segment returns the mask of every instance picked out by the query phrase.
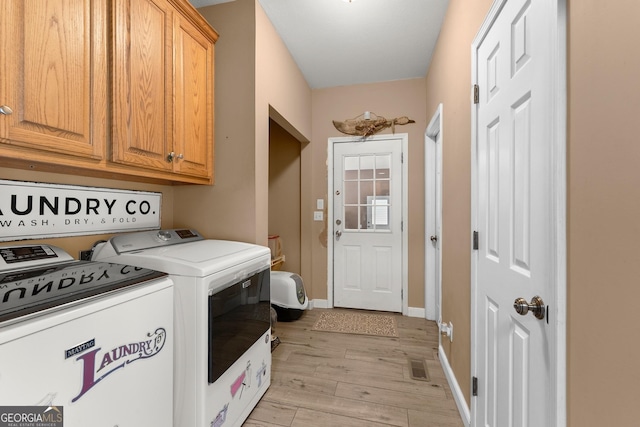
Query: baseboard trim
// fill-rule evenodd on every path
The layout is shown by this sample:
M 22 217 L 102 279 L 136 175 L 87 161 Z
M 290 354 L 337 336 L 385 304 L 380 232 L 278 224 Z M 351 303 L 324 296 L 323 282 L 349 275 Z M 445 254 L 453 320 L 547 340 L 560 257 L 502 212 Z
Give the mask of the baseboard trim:
M 407 315 L 408 317 L 425 318 L 426 314 L 425 308 L 409 307 Z M 309 301 L 309 305 L 308 309 L 319 308 L 329 308 L 328 300 L 324 299 L 314 299 Z
M 324 299 L 314 299 L 309 301 L 309 309 L 318 308 L 328 308 L 328 300 Z
M 470 427 L 470 411 L 458 382 L 445 354 L 443 347 L 439 345 L 439 350 L 438 352 L 440 361 L 447 380 L 451 389 L 455 401 L 462 419 L 462 420 L 466 427 Z
M 426 318 L 426 312 L 425 308 L 408 307 L 408 312 L 407 314 L 409 317 Z

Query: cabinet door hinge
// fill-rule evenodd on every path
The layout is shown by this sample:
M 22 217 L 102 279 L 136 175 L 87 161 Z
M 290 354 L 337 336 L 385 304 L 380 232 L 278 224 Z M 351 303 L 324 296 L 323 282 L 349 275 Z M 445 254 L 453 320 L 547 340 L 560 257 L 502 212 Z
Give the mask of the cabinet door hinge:
M 478 250 L 479 248 L 479 238 L 478 233 L 477 231 L 473 231 L 473 250 Z
M 472 396 L 478 396 L 478 378 L 474 376 L 472 379 Z
M 473 87 L 473 102 L 474 104 L 478 104 L 479 102 L 479 86 L 476 84 L 474 84 Z

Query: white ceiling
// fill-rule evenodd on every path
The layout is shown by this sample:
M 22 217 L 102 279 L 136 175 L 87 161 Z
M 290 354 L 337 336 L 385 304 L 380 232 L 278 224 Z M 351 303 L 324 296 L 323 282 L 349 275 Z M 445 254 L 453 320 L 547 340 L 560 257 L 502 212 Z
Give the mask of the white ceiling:
M 291 53 L 311 89 L 425 77 L 449 0 L 354 0 L 350 2 L 343 0 L 258 0 Z M 234 0 L 190 0 L 194 6 L 200 7 Z

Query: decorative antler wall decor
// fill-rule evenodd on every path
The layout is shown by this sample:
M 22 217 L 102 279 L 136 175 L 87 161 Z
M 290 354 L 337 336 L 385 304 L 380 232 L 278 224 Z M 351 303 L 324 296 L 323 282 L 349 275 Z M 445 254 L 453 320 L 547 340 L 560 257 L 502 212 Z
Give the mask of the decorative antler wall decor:
M 365 112 L 365 113 L 352 119 L 348 119 L 342 122 L 334 120 L 333 123 L 336 129 L 341 132 L 350 135 L 354 135 L 366 137 L 374 134 L 386 128 L 391 127 L 394 134 L 395 132 L 395 125 L 404 125 L 412 123 L 415 123 L 415 121 L 405 116 L 400 117 L 389 120 L 381 116 L 377 116 L 375 113 Z

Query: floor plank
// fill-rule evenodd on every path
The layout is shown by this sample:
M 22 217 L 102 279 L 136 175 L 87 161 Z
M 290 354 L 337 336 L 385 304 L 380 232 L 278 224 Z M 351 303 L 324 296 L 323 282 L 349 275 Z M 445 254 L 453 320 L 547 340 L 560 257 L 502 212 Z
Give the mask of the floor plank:
M 245 422 L 244 427 L 334 427 L 380 427 L 384 426 L 413 427 L 457 427 L 464 426 L 438 358 L 438 330 L 435 322 L 394 314 L 399 337 L 384 337 L 313 331 L 313 325 L 325 308 L 306 311 L 300 320 L 292 322 L 277 322 L 274 334 L 280 338 L 281 343 L 272 354 L 271 386 Z M 409 358 L 424 358 L 431 381 L 413 380 L 410 375 Z
M 251 413 L 247 421 L 245 421 L 244 426 L 270 426 L 274 425 L 279 426 L 290 426 L 294 419 L 298 407 L 265 401 L 260 403 Z
M 383 424 L 357 418 L 351 418 L 330 413 L 310 410 L 302 408 L 297 412 L 291 427 L 310 427 L 308 426 L 337 427 L 389 427 L 389 424 Z
M 270 388 L 269 392 L 262 399 L 274 402 L 284 402 L 288 405 L 298 405 L 299 407 L 332 414 L 395 426 L 402 427 L 408 427 L 408 416 L 407 409 L 386 405 L 374 404 L 367 402 L 322 394 L 275 386 Z

